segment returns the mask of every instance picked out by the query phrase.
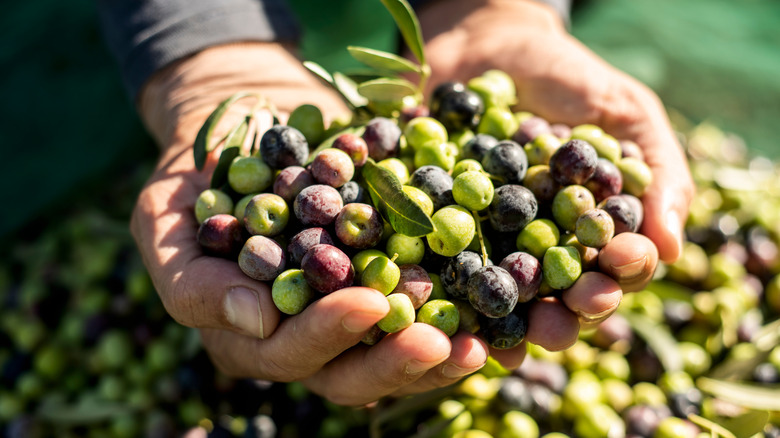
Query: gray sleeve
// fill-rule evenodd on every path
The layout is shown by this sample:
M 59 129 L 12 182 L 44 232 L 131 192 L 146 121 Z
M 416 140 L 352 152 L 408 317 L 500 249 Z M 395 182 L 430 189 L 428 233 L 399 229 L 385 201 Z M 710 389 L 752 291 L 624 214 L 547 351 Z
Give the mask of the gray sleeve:
M 109 49 L 117 60 L 127 92 L 134 99 L 144 82 L 157 70 L 178 59 L 195 53 L 205 48 L 224 43 L 242 41 L 274 41 L 297 40 L 299 33 L 298 25 L 284 0 L 97 0 L 100 23 Z
M 550 6 L 559 14 L 562 19 L 568 26 L 570 22 L 570 14 L 571 12 L 572 0 L 537 0 Z
M 125 87 L 130 97 L 134 99 L 144 83 L 154 72 L 172 62 L 211 46 L 230 42 L 245 41 L 283 41 L 298 40 L 300 29 L 285 0 L 97 0 L 100 23 L 109 49 L 118 62 Z M 552 5 L 567 23 L 571 0 L 537 0 Z M 411 0 L 413 6 L 423 5 L 424 0 Z

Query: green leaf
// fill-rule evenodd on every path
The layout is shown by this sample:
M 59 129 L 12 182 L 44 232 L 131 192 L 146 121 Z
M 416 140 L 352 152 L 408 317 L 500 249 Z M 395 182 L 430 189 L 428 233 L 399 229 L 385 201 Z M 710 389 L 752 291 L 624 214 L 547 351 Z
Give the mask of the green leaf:
M 770 415 L 768 411 L 751 410 L 735 417 L 725 418 L 720 421 L 721 425 L 733 433 L 738 438 L 749 438 L 761 432 L 769 420 Z
M 335 72 L 333 76 L 335 87 L 339 92 L 353 108 L 357 108 L 367 104 L 367 99 L 358 92 L 358 85 L 351 79 L 347 76 L 339 72 Z
M 319 144 L 325 131 L 324 120 L 322 112 L 318 106 L 306 103 L 300 105 L 293 110 L 290 114 L 287 121 L 287 126 L 293 127 L 299 130 L 305 137 L 310 147 Z
M 377 69 L 400 73 L 410 72 L 417 73 L 421 73 L 421 67 L 414 63 L 393 53 L 386 52 L 363 47 L 349 46 L 346 48 L 352 56 L 357 60 L 369 66 Z
M 694 414 L 687 415 L 689 420 L 700 427 L 705 431 L 709 431 L 711 437 L 736 438 L 736 437 L 732 432 L 722 425 L 710 419 Z
M 695 291 L 680 284 L 674 282 L 661 280 L 653 280 L 644 289 L 654 293 L 663 300 L 674 300 L 691 303 Z
M 697 387 L 702 391 L 706 392 L 718 398 L 746 408 L 771 411 L 780 411 L 780 389 L 777 385 L 771 386 L 764 384 L 753 384 L 741 382 L 732 382 L 702 377 L 696 380 Z
M 367 103 L 366 99 L 357 92 L 357 85 L 352 79 L 338 72 L 336 72 L 332 75 L 320 65 L 310 61 L 304 61 L 303 65 L 312 72 L 323 80 L 340 94 L 345 103 L 353 109 L 363 106 Z
M 767 360 L 773 348 L 780 343 L 780 320 L 777 320 L 764 326 L 758 330 L 751 340 L 751 342 L 756 348 L 756 353 L 745 358 L 737 357 L 728 357 L 708 372 L 708 377 L 715 379 L 732 380 L 746 379 L 751 376 L 756 366 Z M 760 309 L 753 309 L 749 310 L 760 312 Z
M 213 188 L 221 188 L 228 180 L 227 176 L 230 166 L 234 159 L 240 155 L 240 148 L 235 146 L 231 147 L 226 147 L 220 155 L 218 163 L 212 176 L 210 187 Z
M 250 92 L 239 92 L 229 97 L 219 104 L 206 120 L 200 129 L 195 139 L 193 150 L 195 163 L 197 170 L 202 170 L 206 160 L 207 155 L 215 148 L 216 144 L 212 144 L 211 139 L 214 130 L 230 105 L 243 98 L 251 96 L 255 96 L 255 94 Z
M 627 320 L 635 332 L 644 339 L 650 349 L 655 353 L 665 370 L 669 372 L 683 370 L 683 365 L 680 353 L 675 339 L 665 326 L 660 326 L 645 316 L 635 312 L 626 311 L 621 313 Z
M 407 80 L 391 78 L 381 78 L 364 82 L 358 85 L 357 90 L 364 97 L 372 101 L 399 101 L 405 97 L 416 94 L 417 90 L 416 86 Z
M 420 237 L 432 233 L 435 229 L 430 217 L 404 192 L 398 179 L 387 169 L 378 166 L 370 159 L 361 170 L 368 191 L 376 207 L 397 233 L 413 237 Z
M 227 176 L 229 168 L 234 158 L 241 154 L 241 149 L 247 136 L 249 123 L 249 117 L 246 117 L 234 127 L 228 135 L 225 142 L 225 146 L 220 155 L 218 163 L 212 174 L 211 184 L 211 188 L 218 188 L 227 182 Z
M 415 14 L 413 9 L 406 0 L 381 0 L 392 16 L 405 42 L 420 64 L 425 64 L 424 43 L 419 22 Z
M 451 397 L 454 391 L 454 385 L 444 387 L 406 397 L 389 401 L 384 399 L 379 401 L 379 409 L 375 409 L 371 417 L 370 426 L 370 434 L 371 438 L 378 438 L 382 436 L 381 432 L 382 426 L 406 417 L 417 412 L 421 412 L 425 409 L 431 408 L 437 405 L 446 398 Z M 432 436 L 436 436 L 432 433 L 423 435 Z M 414 435 L 417 437 L 421 435 Z
M 75 404 L 68 404 L 63 401 L 52 401 L 51 403 L 41 404 L 36 415 L 40 418 L 53 423 L 72 425 L 86 425 L 108 420 L 117 416 L 126 414 L 132 412 L 127 405 L 94 398 L 86 398 Z
M 316 75 L 329 84 L 333 86 L 334 84 L 334 80 L 331 74 L 325 69 L 320 65 L 314 62 L 310 61 L 304 61 L 303 64 L 306 68 Z
M 751 376 L 756 367 L 767 359 L 770 354 L 767 352 L 757 352 L 756 354 L 746 358 L 741 358 L 729 357 L 708 372 L 709 377 L 717 379 L 742 379 Z
M 768 352 L 778 345 L 780 345 L 780 319 L 779 319 L 765 325 L 755 334 L 751 340 L 759 350 Z

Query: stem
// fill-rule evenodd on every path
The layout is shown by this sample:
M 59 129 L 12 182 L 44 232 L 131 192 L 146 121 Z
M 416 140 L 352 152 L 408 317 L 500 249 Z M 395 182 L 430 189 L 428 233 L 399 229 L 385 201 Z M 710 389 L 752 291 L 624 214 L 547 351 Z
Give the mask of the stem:
M 399 254 L 398 253 L 394 253 L 394 254 L 390 260 L 392 262 L 396 262 L 394 261 L 398 258 Z
M 247 123 L 247 134 L 243 144 L 241 146 L 241 154 L 244 156 L 251 156 L 255 149 L 255 142 L 257 138 L 256 132 L 258 127 L 257 120 L 253 117 L 253 113 L 248 115 L 245 119 Z
M 254 114 L 260 109 L 266 105 L 267 101 L 265 97 L 259 94 L 252 94 L 253 97 L 256 97 L 257 101 L 250 111 L 250 113 L 254 118 Z
M 421 95 L 424 93 L 425 87 L 429 78 L 431 74 L 431 67 L 427 64 L 422 64 L 420 74 L 420 80 L 418 84 L 418 91 Z M 420 102 L 422 102 L 424 96 L 419 96 L 421 97 Z
M 710 431 L 712 436 L 719 437 L 732 438 L 736 438 L 734 434 L 720 425 L 703 417 L 693 414 L 688 415 L 688 420 L 701 427 Z
M 269 102 L 267 102 L 265 106 L 268 109 L 272 116 L 274 125 L 275 124 L 281 124 L 281 119 L 277 108 L 273 103 Z
M 481 227 L 481 221 L 477 211 L 472 210 L 472 215 L 474 218 L 476 226 L 476 229 L 482 255 L 483 263 L 483 267 L 488 265 L 488 257 L 484 240 Z

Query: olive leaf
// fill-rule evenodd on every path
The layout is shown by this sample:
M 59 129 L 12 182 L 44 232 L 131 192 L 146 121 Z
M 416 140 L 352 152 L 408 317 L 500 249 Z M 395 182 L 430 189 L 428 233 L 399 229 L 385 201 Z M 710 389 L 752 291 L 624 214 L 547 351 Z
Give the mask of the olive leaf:
M 712 438 L 720 437 L 727 438 L 736 438 L 736 436 L 727 428 L 715 421 L 695 414 L 688 415 L 688 420 L 697 425 L 706 431 L 709 431 Z
M 780 319 L 764 326 L 756 332 L 751 339 L 751 343 L 755 346 L 756 350 L 754 354 L 743 357 L 739 355 L 729 356 L 710 370 L 707 376 L 714 379 L 729 380 L 735 380 L 746 379 L 750 377 L 758 365 L 767 360 L 773 348 L 779 343 L 778 339 L 780 335 Z M 748 311 L 760 315 L 761 309 L 755 308 Z
M 652 292 L 663 300 L 672 300 L 690 303 L 695 291 L 681 284 L 669 281 L 659 280 L 652 280 L 645 288 L 645 290 Z
M 380 213 L 390 224 L 397 233 L 413 237 L 420 237 L 436 231 L 430 217 L 403 191 L 400 181 L 388 170 L 375 164 L 372 160 L 368 160 L 361 171 L 367 189 L 375 206 Z
M 713 437 L 734 438 L 749 438 L 755 436 L 764 429 L 769 420 L 770 416 L 769 411 L 749 410 L 739 415 L 731 417 L 718 416 L 713 419 L 694 414 L 689 414 L 687 418 L 693 423 L 700 427 L 705 431 L 709 432 L 709 435 Z
M 225 146 L 220 155 L 219 160 L 212 174 L 211 184 L 211 188 L 218 188 L 227 182 L 228 171 L 233 159 L 241 154 L 241 149 L 247 136 L 250 117 L 246 117 L 240 121 L 231 131 L 226 138 L 225 142 Z
M 751 340 L 758 349 L 760 351 L 771 351 L 775 346 L 780 345 L 780 319 L 778 319 L 761 327 L 754 335 Z
M 347 76 L 339 72 L 334 72 L 333 76 L 335 87 L 339 92 L 348 102 L 352 107 L 357 108 L 367 105 L 367 101 L 365 97 L 359 93 L 359 88 L 355 81 L 354 81 Z
M 420 412 L 427 408 L 438 405 L 444 399 L 452 396 L 454 389 L 454 385 L 435 389 L 430 391 L 391 401 L 385 400 L 380 400 L 380 409 L 375 409 L 372 414 L 370 424 L 370 438 L 380 438 L 382 435 L 381 430 L 383 425 L 389 424 L 416 412 Z M 413 437 L 417 438 L 437 436 L 432 432 L 439 432 L 426 429 Z
M 769 420 L 770 415 L 768 411 L 749 410 L 749 411 L 735 417 L 725 418 L 720 421 L 721 425 L 723 426 L 734 434 L 736 438 L 748 438 L 754 436 L 763 430 Z
M 412 8 L 406 0 L 382 0 L 382 2 L 393 18 L 406 44 L 417 59 L 421 64 L 425 65 L 424 42 L 419 22 Z
M 307 69 L 326 82 L 334 87 L 334 81 L 332 75 L 325 69 L 320 65 L 314 62 L 310 61 L 304 61 L 303 64 Z
M 701 377 L 696 380 L 696 386 L 702 391 L 710 394 L 718 398 L 746 408 L 771 411 L 780 411 L 780 387 L 776 386 L 769 386 L 765 384 L 754 384 L 742 382 L 735 382 L 720 380 L 705 377 Z
M 194 142 L 193 151 L 195 164 L 197 169 L 201 171 L 205 163 L 207 155 L 216 147 L 216 144 L 212 144 L 211 138 L 214 130 L 230 105 L 243 98 L 251 96 L 255 96 L 255 94 L 250 92 L 239 92 L 222 101 L 209 116 L 200 129 Z
M 364 47 L 348 46 L 347 49 L 353 58 L 369 66 L 379 70 L 384 70 L 399 73 L 411 72 L 416 73 L 422 72 L 420 66 L 404 58 L 392 53 L 372 49 Z
M 735 357 L 729 357 L 709 371 L 708 375 L 712 378 L 725 379 L 746 378 L 752 374 L 757 366 L 766 360 L 769 356 L 769 352 L 763 352 L 759 351 L 754 355 L 745 358 Z
M 676 341 L 670 332 L 664 327 L 656 324 L 646 316 L 635 312 L 627 311 L 620 312 L 626 319 L 634 331 L 646 342 L 648 346 L 656 355 L 664 368 L 667 372 L 680 371 L 683 367 L 681 356 Z
M 129 406 L 123 404 L 110 402 L 103 400 L 88 398 L 74 404 L 68 404 L 67 402 L 58 400 L 47 403 L 41 405 L 37 412 L 37 416 L 42 419 L 54 423 L 72 425 L 86 425 L 108 420 L 112 418 L 132 412 Z
M 381 78 L 364 82 L 358 85 L 357 90 L 362 96 L 372 101 L 399 101 L 405 97 L 414 95 L 418 92 L 414 84 L 404 79 L 392 78 Z
M 357 92 L 357 85 L 352 79 L 338 72 L 330 73 L 322 66 L 312 61 L 304 61 L 303 65 L 309 70 L 337 91 L 346 104 L 354 110 L 366 104 L 366 99 Z
M 324 120 L 322 112 L 318 106 L 308 103 L 304 103 L 295 108 L 290 114 L 287 121 L 287 126 L 293 127 L 299 130 L 304 136 L 310 146 L 319 144 L 325 131 Z

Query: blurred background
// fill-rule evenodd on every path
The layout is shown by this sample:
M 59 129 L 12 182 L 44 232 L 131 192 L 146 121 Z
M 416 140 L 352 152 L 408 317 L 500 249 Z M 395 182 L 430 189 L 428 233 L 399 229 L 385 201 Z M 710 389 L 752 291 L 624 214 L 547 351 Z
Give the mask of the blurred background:
M 49 412 L 47 420 L 67 425 L 110 420 L 116 436 L 135 436 L 142 426 L 132 412 L 155 412 L 143 418 L 148 424 L 157 421 L 172 430 L 181 425 L 164 414 L 176 410 L 179 422 L 195 424 L 214 406 L 202 401 L 207 397 L 230 393 L 234 411 L 250 416 L 268 410 L 267 401 L 285 397 L 291 419 L 336 408 L 316 403 L 298 387 L 250 386 L 215 376 L 193 333 L 170 324 L 150 285 L 126 227 L 134 199 L 155 160 L 156 148 L 141 126 L 121 84 L 117 68 L 103 44 L 93 2 L 40 0 L 7 4 L 0 18 L 0 123 L 4 157 L 0 163 L 4 211 L 0 218 L 0 289 L 2 332 L 0 336 L 0 424 L 15 418 L 24 425 L 41 412 Z M 575 2 L 570 32 L 611 63 L 647 84 L 659 94 L 681 129 L 709 123 L 739 137 L 751 153 L 780 159 L 775 132 L 780 113 L 780 2 L 772 0 L 657 0 L 650 2 L 605 0 Z M 390 50 L 396 42 L 392 20 L 380 3 L 353 0 L 342 3 L 292 1 L 308 30 L 302 42 L 304 57 L 319 62 L 330 70 L 348 71 L 355 66 L 343 48 L 350 44 Z M 83 390 L 91 394 L 82 405 L 75 404 L 73 394 Z M 351 24 L 348 31 L 332 17 L 344 15 Z M 3 429 L 6 436 L 17 430 Z M 341 423 L 334 430 L 345 430 Z
M 0 178 L 14 188 L 4 198 L 12 208 L 0 217 L 0 236 L 6 236 L 53 205 L 61 205 L 75 193 L 89 188 L 89 181 L 104 181 L 119 168 L 131 168 L 155 155 L 154 147 L 144 132 L 122 88 L 115 64 L 103 45 L 93 2 L 78 0 L 64 4 L 51 0 L 11 5 L 2 16 L 0 56 L 4 66 L 1 85 L 3 94 L 2 119 L 6 157 L 0 164 Z M 752 150 L 773 157 L 780 155 L 773 133 L 780 113 L 780 35 L 776 28 L 780 15 L 780 3 L 770 0 L 708 0 L 633 2 L 627 0 L 575 1 L 571 32 L 609 62 L 644 82 L 659 94 L 670 110 L 696 123 L 707 120 L 741 136 Z M 389 50 L 395 45 L 392 20 L 379 2 L 310 2 L 295 0 L 291 3 L 308 30 L 302 42 L 303 55 L 332 70 L 348 71 L 357 66 L 344 49 L 348 43 Z M 346 32 L 341 20 L 326 18 L 343 16 L 351 23 Z

